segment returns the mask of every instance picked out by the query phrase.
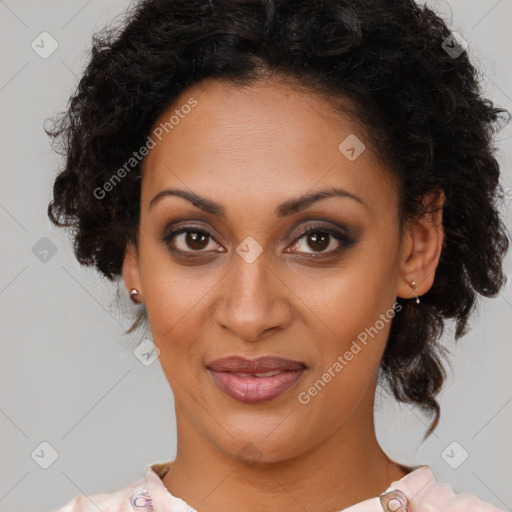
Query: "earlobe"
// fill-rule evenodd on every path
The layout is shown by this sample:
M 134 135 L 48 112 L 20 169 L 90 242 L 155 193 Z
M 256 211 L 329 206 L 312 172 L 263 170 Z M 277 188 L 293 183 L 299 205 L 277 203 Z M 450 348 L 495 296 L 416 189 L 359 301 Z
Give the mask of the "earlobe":
M 433 284 L 436 270 L 439 262 L 444 240 L 444 233 L 442 221 L 442 211 L 445 199 L 445 193 L 440 189 L 435 189 L 424 196 L 423 203 L 426 207 L 426 213 L 420 217 L 408 223 L 405 234 L 407 238 L 402 255 L 400 272 L 401 278 L 397 290 L 397 296 L 405 298 L 413 298 L 425 294 Z
M 141 301 L 142 297 L 142 293 L 140 280 L 139 263 L 138 253 L 136 248 L 133 243 L 129 243 L 126 249 L 123 262 L 122 271 L 123 279 L 128 292 L 132 301 L 137 303 Z

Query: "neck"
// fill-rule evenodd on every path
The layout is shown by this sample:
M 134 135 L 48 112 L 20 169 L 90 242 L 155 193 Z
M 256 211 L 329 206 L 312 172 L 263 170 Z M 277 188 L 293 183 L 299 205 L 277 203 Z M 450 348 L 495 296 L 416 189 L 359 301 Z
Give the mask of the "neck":
M 401 479 L 406 473 L 400 466 L 388 458 L 377 442 L 373 424 L 373 394 L 366 407 L 362 406 L 349 422 L 343 425 L 320 443 L 309 450 L 276 462 L 263 462 L 248 463 L 239 457 L 229 455 L 201 433 L 194 429 L 177 407 L 178 431 L 178 449 L 175 461 L 162 480 L 168 490 L 201 512 L 212 512 L 222 510 L 236 510 L 240 512 L 266 512 L 274 510 L 301 511 L 339 511 L 366 499 L 378 496 L 386 490 L 392 482 Z M 371 412 L 368 417 L 368 407 Z

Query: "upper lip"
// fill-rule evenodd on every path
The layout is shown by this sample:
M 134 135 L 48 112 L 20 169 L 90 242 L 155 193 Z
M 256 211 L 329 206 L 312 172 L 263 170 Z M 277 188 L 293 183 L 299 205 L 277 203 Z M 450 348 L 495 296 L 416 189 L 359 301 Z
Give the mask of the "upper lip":
M 231 356 L 212 361 L 206 365 L 210 370 L 218 371 L 244 373 L 261 373 L 271 371 L 277 371 L 301 369 L 306 367 L 304 363 L 297 361 L 282 358 L 275 356 L 267 356 L 254 359 L 248 359 L 238 356 Z

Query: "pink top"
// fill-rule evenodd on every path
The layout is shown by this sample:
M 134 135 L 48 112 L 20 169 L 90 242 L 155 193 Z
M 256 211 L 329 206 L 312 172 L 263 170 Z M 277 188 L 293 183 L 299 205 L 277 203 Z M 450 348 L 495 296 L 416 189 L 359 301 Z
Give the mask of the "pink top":
M 392 482 L 388 488 L 381 496 L 368 499 L 346 508 L 338 512 L 485 512 L 504 512 L 468 493 L 455 494 L 451 486 L 447 484 L 437 482 L 428 465 L 418 467 L 399 480 Z M 145 477 L 124 487 L 109 493 L 100 493 L 89 496 L 81 495 L 74 498 L 56 512 L 125 512 L 198 512 L 183 500 L 171 494 L 161 480 L 169 469 L 173 461 L 148 465 Z

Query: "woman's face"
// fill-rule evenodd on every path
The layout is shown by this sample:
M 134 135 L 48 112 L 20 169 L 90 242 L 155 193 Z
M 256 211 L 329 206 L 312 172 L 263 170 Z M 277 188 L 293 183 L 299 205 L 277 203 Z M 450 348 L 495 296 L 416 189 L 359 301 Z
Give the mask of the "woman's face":
M 137 278 L 160 361 L 175 397 L 179 436 L 199 435 L 226 453 L 269 461 L 283 460 L 310 449 L 345 426 L 370 422 L 376 375 L 389 332 L 399 286 L 405 286 L 401 271 L 403 259 L 398 230 L 398 196 L 386 171 L 378 164 L 357 125 L 330 114 L 326 102 L 312 94 L 305 96 L 290 86 L 271 82 L 243 89 L 218 81 L 208 81 L 191 88 L 157 121 L 143 171 Z M 237 367 L 230 368 L 240 376 L 209 370 L 213 361 L 233 355 L 252 360 L 267 355 L 301 363 L 305 370 L 280 370 L 277 377 L 257 377 Z M 309 201 L 296 200 L 332 188 L 346 192 Z M 197 205 L 181 196 L 161 193 L 172 188 L 202 199 Z M 162 241 L 172 230 L 181 230 L 174 237 Z

